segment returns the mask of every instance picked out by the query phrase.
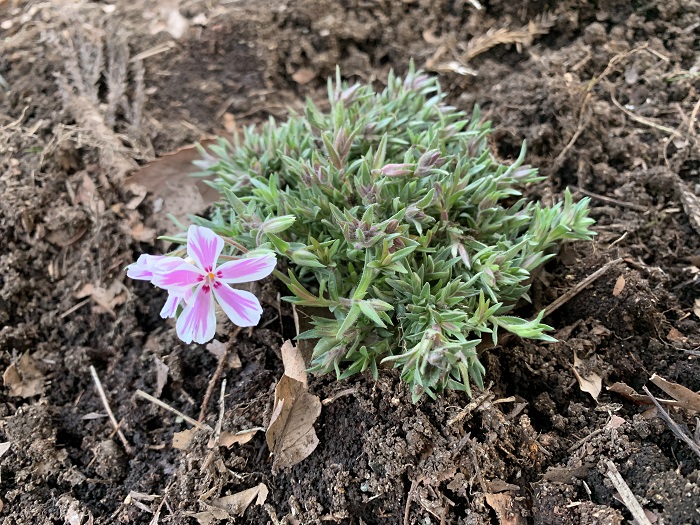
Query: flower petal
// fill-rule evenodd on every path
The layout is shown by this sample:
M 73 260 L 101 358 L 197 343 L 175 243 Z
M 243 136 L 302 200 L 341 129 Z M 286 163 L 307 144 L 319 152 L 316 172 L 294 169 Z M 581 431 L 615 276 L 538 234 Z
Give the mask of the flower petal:
M 160 313 L 160 316 L 165 319 L 166 318 L 174 318 L 177 312 L 177 308 L 183 298 L 177 294 L 170 292 L 167 300 Z
M 214 337 L 216 321 L 214 296 L 211 292 L 211 287 L 203 283 L 196 289 L 190 302 L 187 304 L 177 320 L 176 329 L 178 337 L 187 344 L 193 341 L 200 344 L 206 343 Z
M 160 264 L 153 273 L 152 283 L 161 288 L 171 291 L 179 292 L 181 296 L 187 289 L 196 285 L 204 280 L 204 272 L 192 264 L 180 259 L 177 264 Z
M 216 273 L 217 281 L 221 281 L 227 283 L 236 283 L 249 282 L 259 280 L 270 275 L 275 268 L 276 264 L 276 257 L 274 253 L 262 256 L 248 258 L 226 262 L 217 268 Z
M 209 228 L 192 225 L 188 230 L 187 251 L 189 257 L 196 261 L 200 268 L 208 272 L 212 271 L 223 248 L 224 242 L 222 238 L 217 235 Z
M 158 259 L 162 258 L 162 256 L 154 256 L 146 254 L 142 254 L 135 263 L 130 264 L 127 268 L 127 276 L 132 279 L 141 280 L 151 280 L 153 276 L 153 268 Z
M 249 292 L 240 290 L 235 290 L 226 284 L 220 282 L 216 282 L 213 288 L 214 295 L 222 309 L 233 323 L 238 326 L 243 327 L 254 326 L 258 324 L 263 310 L 256 296 Z

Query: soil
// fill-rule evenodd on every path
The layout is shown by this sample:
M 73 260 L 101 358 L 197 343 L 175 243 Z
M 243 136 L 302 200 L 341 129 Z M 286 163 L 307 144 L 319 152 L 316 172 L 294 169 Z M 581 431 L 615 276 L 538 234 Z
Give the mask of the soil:
M 672 432 L 645 399 L 632 400 L 605 388 L 621 381 L 640 393 L 647 383 L 656 397 L 668 397 L 648 382 L 654 373 L 697 392 L 700 388 L 700 232 L 699 193 L 700 2 L 694 0 L 651 2 L 363 1 L 305 0 L 181 2 L 178 18 L 168 1 L 3 1 L 0 12 L 0 370 L 7 371 L 0 401 L 0 442 L 11 444 L 0 456 L 0 518 L 3 524 L 206 523 L 207 502 L 265 483 L 269 491 L 264 505 L 250 504 L 237 523 L 460 524 L 620 524 L 633 519 L 608 475 L 611 460 L 654 524 L 700 524 L 700 458 Z M 153 394 L 172 408 L 197 418 L 218 361 L 205 347 L 184 345 L 158 314 L 164 297 L 147 284 L 127 280 L 122 269 L 141 253 L 162 253 L 158 202 L 133 193 L 124 178 L 141 164 L 205 137 L 283 115 L 309 96 L 323 101 L 326 78 L 339 66 L 346 78 L 382 85 L 391 67 L 403 74 L 411 60 L 438 73 L 452 103 L 470 113 L 476 103 L 494 126 L 493 149 L 503 159 L 512 159 L 526 139 L 529 163 L 540 168 L 547 180 L 526 190 L 531 197 L 550 201 L 572 185 L 577 199 L 589 194 L 598 234 L 594 243 L 569 244 L 535 279 L 532 294 L 535 309 L 545 307 L 609 261 L 622 259 L 547 318 L 560 342 L 547 345 L 513 338 L 482 352 L 490 388 L 471 399 L 457 392 L 412 404 L 406 388 L 391 370 L 338 382 L 326 377 L 310 378 L 310 391 L 325 401 L 315 427 L 320 444 L 308 459 L 274 473 L 263 431 L 243 445 L 209 449 L 207 433 L 197 431 L 187 451 L 173 448 L 173 434 L 191 428 L 182 418 L 135 395 L 138 389 Z M 264 321 L 230 343 L 237 360 L 222 371 L 227 384 L 222 430 L 235 432 L 269 424 L 276 381 L 282 374 L 279 345 L 294 334 L 290 309 L 276 300 L 275 283 L 267 283 Z M 475 46 L 500 28 L 528 28 L 541 28 L 525 42 Z M 698 440 L 698 421 L 692 412 L 668 406 L 669 413 L 684 432 Z M 601 378 L 604 387 L 596 399 L 581 389 L 572 369 L 576 357 L 581 375 Z M 127 444 L 115 433 L 90 374 L 93 365 Z M 214 427 L 219 419 L 218 380 L 204 422 Z M 230 339 L 232 328 L 225 325 L 219 340 Z

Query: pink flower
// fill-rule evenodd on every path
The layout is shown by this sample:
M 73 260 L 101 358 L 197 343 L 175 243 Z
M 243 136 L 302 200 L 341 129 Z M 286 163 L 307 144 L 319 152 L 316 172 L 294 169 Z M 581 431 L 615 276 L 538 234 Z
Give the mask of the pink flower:
M 263 311 L 257 298 L 249 292 L 234 289 L 228 284 L 256 281 L 269 275 L 275 269 L 276 259 L 274 254 L 229 261 L 216 266 L 224 245 L 223 239 L 207 228 L 192 225 L 188 231 L 187 248 L 188 260 L 166 257 L 178 262 L 164 261 L 160 259 L 151 262 L 151 268 L 147 259 L 142 267 L 137 263 L 132 273 L 146 275 L 151 272 L 151 280 L 154 285 L 167 290 L 171 295 L 166 306 L 170 303 L 173 296 L 186 299 L 186 305 L 178 318 L 176 327 L 178 336 L 186 343 L 194 341 L 201 344 L 211 340 L 215 334 L 215 303 L 219 305 L 233 323 L 242 327 L 257 325 Z M 177 302 L 173 309 L 177 308 Z
M 133 279 L 140 280 L 153 281 L 154 273 L 159 270 L 168 271 L 168 269 L 173 269 L 180 265 L 184 260 L 176 257 L 162 256 L 155 256 L 144 254 L 139 257 L 136 263 L 131 264 L 127 268 L 127 276 Z M 176 316 L 177 308 L 180 304 L 189 294 L 188 293 L 180 294 L 169 292 L 168 298 L 160 313 L 161 318 L 172 318 Z

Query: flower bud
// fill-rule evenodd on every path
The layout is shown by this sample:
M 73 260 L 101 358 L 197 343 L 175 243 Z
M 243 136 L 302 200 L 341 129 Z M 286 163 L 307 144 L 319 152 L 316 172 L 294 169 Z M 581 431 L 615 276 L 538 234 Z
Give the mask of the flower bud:
M 274 217 L 274 218 L 265 220 L 261 227 L 262 233 L 271 233 L 275 234 L 286 230 L 292 226 L 296 219 L 294 215 L 284 215 L 286 216 Z
M 399 164 L 388 164 L 383 167 L 379 170 L 382 174 L 388 177 L 398 177 L 410 174 L 413 172 L 414 165 L 407 163 L 401 163 Z

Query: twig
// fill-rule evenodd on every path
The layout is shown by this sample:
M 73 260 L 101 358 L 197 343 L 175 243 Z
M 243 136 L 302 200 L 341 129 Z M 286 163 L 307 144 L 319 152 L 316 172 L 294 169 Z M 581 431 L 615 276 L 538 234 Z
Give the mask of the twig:
M 555 171 L 560 168 L 568 152 L 573 146 L 584 130 L 589 120 L 587 117 L 586 107 L 592 95 L 589 91 L 585 97 L 580 110 L 577 128 L 575 132 L 567 144 L 555 159 L 553 165 Z
M 660 417 L 664 420 L 671 430 L 677 437 L 688 445 L 694 453 L 700 457 L 700 448 L 679 426 L 670 416 L 662 406 L 651 393 L 647 387 L 643 386 L 643 390 L 652 401 L 658 410 Z
M 689 119 L 688 128 L 688 134 L 695 135 L 695 121 L 700 110 L 700 97 L 694 107 L 692 111 Z
M 62 313 L 58 318 L 62 319 L 73 313 L 89 302 L 92 299 L 89 297 L 87 297 L 72 307 L 68 310 Z
M 218 444 L 223 424 L 223 421 L 225 413 L 225 393 L 227 381 L 224 377 L 221 384 L 220 396 L 219 401 L 219 416 L 215 427 L 214 440 Z
M 673 136 L 677 136 L 682 137 L 682 134 L 678 130 L 674 129 L 658 124 L 651 120 L 637 115 L 632 112 L 620 104 L 615 97 L 613 93 L 611 93 L 611 99 L 614 105 L 628 116 L 633 120 L 637 122 L 658 130 L 663 131 Z
M 229 342 L 225 347 L 225 349 L 220 359 L 216 369 L 209 383 L 202 403 L 198 420 L 200 423 L 204 420 L 209 402 L 214 390 L 216 383 L 220 377 L 228 361 L 229 352 L 231 345 L 236 339 L 241 330 L 241 327 L 237 327 L 233 333 Z
M 570 186 L 570 188 L 594 199 L 599 200 L 606 203 L 616 205 L 627 208 L 642 212 L 646 212 L 648 208 L 640 205 L 623 201 L 606 196 L 594 193 L 582 188 L 575 186 Z
M 121 430 L 108 402 L 105 392 L 95 369 L 94 366 L 90 365 L 90 371 L 100 398 L 112 424 L 128 455 L 132 455 L 132 450 L 124 435 Z
M 168 405 L 162 401 L 141 390 L 137 390 L 136 395 L 145 399 L 175 414 L 191 425 L 199 429 L 202 429 L 208 432 L 213 432 L 213 429 L 209 425 L 199 422 Z
M 618 492 L 624 504 L 630 512 L 638 525 L 651 525 L 651 524 L 639 502 L 627 484 L 622 477 L 612 461 L 606 460 L 606 465 L 609 469 L 607 475 Z
M 558 298 L 545 308 L 543 318 L 548 316 L 565 304 L 609 270 L 609 268 L 623 260 L 622 258 L 617 258 L 616 260 L 610 261 L 581 281 Z

